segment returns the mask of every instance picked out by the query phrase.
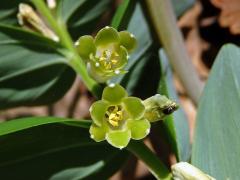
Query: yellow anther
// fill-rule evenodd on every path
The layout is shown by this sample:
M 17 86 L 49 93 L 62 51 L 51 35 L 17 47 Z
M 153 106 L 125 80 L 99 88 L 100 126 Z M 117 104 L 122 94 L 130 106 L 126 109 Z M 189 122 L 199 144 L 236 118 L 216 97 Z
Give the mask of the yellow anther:
M 106 50 L 102 52 L 102 56 L 100 57 L 99 58 L 99 62 L 106 70 L 110 70 L 114 68 L 113 66 L 117 64 L 119 55 L 117 52 L 112 52 L 108 50 Z
M 106 61 L 108 59 L 104 57 L 100 57 L 99 60 L 100 61 Z
M 116 114 L 120 117 L 122 118 L 119 120 L 123 120 L 122 119 L 123 112 L 122 111 L 118 111 Z
M 116 127 L 120 124 L 116 121 L 109 120 L 109 122 L 112 126 Z
M 106 113 L 106 117 L 108 118 L 108 122 L 113 126 L 115 127 L 119 125 L 119 121 L 122 121 L 123 119 L 123 113 L 121 109 L 121 107 L 117 106 L 111 106 Z
M 117 60 L 116 59 L 112 59 L 111 62 L 113 62 L 111 63 L 115 65 L 117 62 Z
M 111 113 L 109 117 L 109 120 L 116 120 L 116 114 L 115 113 Z

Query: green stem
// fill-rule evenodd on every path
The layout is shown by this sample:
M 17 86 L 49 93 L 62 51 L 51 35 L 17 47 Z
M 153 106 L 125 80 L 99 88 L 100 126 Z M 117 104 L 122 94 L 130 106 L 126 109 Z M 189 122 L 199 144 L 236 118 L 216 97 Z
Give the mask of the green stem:
M 157 34 L 165 50 L 169 60 L 171 63 L 175 71 L 193 102 L 197 105 L 200 96 L 203 88 L 203 84 L 200 79 L 192 63 L 188 54 L 187 53 L 182 35 L 177 25 L 177 21 L 173 9 L 172 5 L 170 0 L 145 0 L 147 5 L 148 11 Z
M 101 89 L 101 88 L 98 83 L 91 78 L 88 74 L 85 63 L 83 61 L 78 54 L 73 44 L 73 42 L 66 28 L 65 24 L 60 21 L 57 21 L 52 15 L 49 8 L 48 8 L 43 0 L 32 0 L 32 1 L 38 10 L 41 14 L 46 20 L 49 24 L 50 26 L 55 32 L 60 39 L 60 44 L 61 42 L 62 46 L 66 48 L 69 52 L 63 54 L 68 58 L 68 63 L 81 77 L 84 83 L 91 92 L 97 97 L 98 97 L 99 93 L 99 89 Z
M 127 149 L 144 162 L 147 166 L 149 170 L 157 179 L 170 180 L 172 176 L 168 169 L 166 167 L 157 157 L 143 142 L 139 141 L 133 141 L 133 139 L 127 147 Z

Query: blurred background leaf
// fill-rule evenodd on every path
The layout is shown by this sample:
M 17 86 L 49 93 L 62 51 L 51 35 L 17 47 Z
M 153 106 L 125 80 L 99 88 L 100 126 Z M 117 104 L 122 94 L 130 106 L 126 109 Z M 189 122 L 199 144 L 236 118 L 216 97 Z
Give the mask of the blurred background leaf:
M 16 18 L 18 10 L 18 5 L 23 2 L 27 2 L 30 0 L 12 0 L 10 1 L 1 1 L 0 4 L 0 23 L 12 24 L 17 25 L 17 18 Z
M 177 100 L 177 95 L 173 85 L 172 78 L 171 68 L 165 55 L 163 53 L 159 59 L 158 49 L 160 48 L 158 44 L 154 43 L 154 32 L 151 32 L 150 26 L 148 24 L 146 17 L 144 17 L 143 8 L 139 3 L 131 3 L 125 0 L 121 8 L 120 6 L 121 11 L 117 11 L 113 19 L 112 24 L 117 28 L 124 28 L 133 33 L 137 39 L 138 44 L 137 48 L 130 57 L 129 62 L 126 68 L 129 72 L 122 76 L 114 79 L 113 82 L 121 83 L 127 90 L 129 94 L 139 97 L 143 99 L 147 98 L 158 93 L 167 95 L 174 100 Z M 163 123 L 158 123 L 154 124 L 155 130 L 158 136 L 165 136 L 167 142 L 170 143 L 172 148 L 176 155 L 178 160 L 185 161 L 189 160 L 190 156 L 190 142 L 188 121 L 182 110 L 178 110 L 174 115 L 170 117 Z M 181 9 L 185 9 L 189 8 L 191 3 L 189 3 L 181 6 Z M 131 17 L 129 16 L 125 17 L 123 13 L 130 14 L 128 13 L 133 10 L 134 10 Z M 178 7 L 180 10 L 180 3 L 176 3 Z M 164 91 L 160 90 L 164 85 L 165 87 Z M 175 12 L 180 15 L 180 11 Z M 160 133 L 160 131 L 164 131 L 165 133 Z M 127 25 L 126 22 L 130 22 Z
M 189 161 L 191 153 L 189 127 L 186 115 L 181 107 L 181 105 L 175 88 L 173 82 L 173 76 L 171 67 L 165 53 L 163 49 L 162 48 L 159 52 L 161 67 L 161 77 L 158 91 L 160 94 L 164 94 L 166 95 L 172 100 L 176 102 L 180 105 L 180 108 L 170 116 L 164 121 L 164 131 L 171 131 L 167 133 L 162 133 L 168 136 L 167 138 L 169 139 L 172 146 L 175 150 L 177 153 L 177 157 L 178 161 Z M 173 140 L 174 138 L 176 142 L 172 142 Z
M 176 14 L 178 16 L 180 16 L 194 4 L 196 0 L 181 0 L 181 2 L 180 2 L 177 0 L 171 0 Z
M 32 118 L 18 119 L 3 123 L 0 127 L 0 132 L 5 132 L 0 134 L 0 142 L 1 146 L 0 153 L 0 168 L 1 178 L 14 180 L 21 179 L 29 179 L 44 180 L 53 177 L 53 179 L 80 179 L 84 178 L 91 179 L 106 179 L 116 172 L 127 158 L 128 154 L 125 150 L 120 151 L 117 149 L 103 143 L 96 143 L 90 139 L 88 129 L 89 121 L 78 121 L 69 119 L 42 117 L 36 117 Z M 88 174 L 85 170 L 85 174 L 75 174 L 75 176 L 70 176 L 73 169 L 79 169 L 83 168 L 88 169 Z M 75 122 L 72 124 L 67 124 L 63 122 Z M 57 174 L 53 176 L 56 172 Z
M 216 59 L 200 101 L 197 117 L 195 135 L 193 143 L 192 163 L 199 168 L 217 179 L 221 180 L 232 179 L 232 180 L 239 179 L 240 155 L 240 140 L 239 142 L 240 133 L 239 129 L 240 125 L 240 113 L 239 109 L 240 105 L 240 61 L 238 60 L 240 56 L 240 50 L 237 46 L 230 44 L 223 46 Z
M 113 3 L 109 0 L 93 1 L 95 0 L 77 0 L 79 1 L 73 0 L 58 0 L 57 3 L 57 18 L 61 21 L 67 24 L 68 29 L 70 32 L 73 38 L 75 39 L 82 35 L 86 34 L 90 34 L 94 32 L 98 26 L 99 25 L 99 21 L 102 17 L 103 14 L 107 12 L 110 8 L 112 4 Z
M 51 41 L 45 38 L 23 30 L 4 25 L 0 25 L 0 67 L 0 109 L 2 109 L 24 105 L 26 106 L 31 105 L 39 105 L 53 103 L 62 97 L 68 91 L 75 79 L 75 73 L 71 68 L 66 65 L 66 59 L 57 51 L 58 45 Z

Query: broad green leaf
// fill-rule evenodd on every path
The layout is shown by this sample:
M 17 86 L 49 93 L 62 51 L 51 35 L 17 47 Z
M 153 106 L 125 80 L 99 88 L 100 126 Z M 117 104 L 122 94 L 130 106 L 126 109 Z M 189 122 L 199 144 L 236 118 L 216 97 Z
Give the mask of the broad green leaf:
M 90 124 L 89 121 L 58 118 L 42 117 L 35 117 L 31 118 L 27 118 L 14 120 L 0 124 L 0 136 L 0 168 L 1 178 L 6 179 L 25 179 L 44 180 L 61 175 L 63 178 L 70 171 L 77 168 L 93 168 L 98 162 L 102 162 L 101 166 L 95 167 L 84 176 L 89 179 L 93 179 L 97 177 L 101 179 L 106 179 L 112 175 L 121 165 L 125 161 L 128 154 L 126 151 L 121 151 L 103 143 L 97 143 L 90 139 L 88 129 Z
M 73 0 L 58 0 L 57 3 L 57 18 L 59 18 L 62 22 L 66 23 L 71 34 L 74 38 L 75 39 L 82 35 L 86 34 L 90 34 L 97 28 L 96 24 L 100 19 L 103 13 L 106 12 L 109 7 L 111 1 L 109 0 L 94 1 L 92 0 L 77 0 L 79 1 Z
M 109 156 L 103 159 L 104 160 L 97 161 L 92 165 L 84 167 L 80 167 L 72 168 L 61 171 L 58 173 L 53 175 L 50 179 L 51 180 L 71 180 L 90 179 L 107 179 L 113 172 L 117 171 L 120 166 L 121 168 L 122 163 L 125 162 L 127 155 L 126 151 L 120 153 L 118 152 L 116 152 L 112 154 L 108 155 Z
M 84 167 L 73 168 L 61 171 L 58 173 L 53 175 L 50 179 L 51 180 L 69 180 L 82 179 L 87 177 L 93 173 L 100 170 L 104 165 L 104 161 L 99 161 L 92 165 Z
M 17 28 L 9 27 L 11 26 L 0 25 L 0 102 L 0 109 L 8 108 L 23 105 L 39 105 L 53 103 L 63 96 L 71 86 L 75 78 L 75 73 L 71 68 L 67 66 L 65 57 L 57 51 L 58 45 L 52 41 L 33 33 L 28 32 Z
M 0 4 L 0 23 L 13 24 L 17 24 L 17 18 L 16 18 L 18 10 L 18 6 L 20 3 L 30 1 L 28 0 L 11 0 L 9 1 L 1 1 Z
M 188 123 L 187 118 L 184 112 L 180 107 L 179 109 L 170 116 L 163 122 L 166 127 L 168 138 L 174 150 L 175 150 L 178 161 L 188 161 L 190 158 L 190 148 L 191 150 L 190 143 L 189 127 Z M 179 103 L 179 100 L 173 83 L 172 70 L 165 53 L 164 52 L 162 48 L 159 52 L 161 67 L 161 76 L 158 93 L 167 95 L 169 98 Z
M 73 126 L 85 128 L 89 128 L 91 123 L 90 121 L 82 120 L 76 120 L 68 118 L 63 118 L 45 117 L 34 117 L 32 118 L 24 118 L 16 120 L 13 120 L 2 123 L 0 123 L 0 136 L 6 135 L 12 133 L 18 132 L 19 131 L 28 129 L 34 127 L 38 126 L 43 125 L 54 123 L 76 123 Z
M 240 48 L 230 43 L 222 48 L 217 56 L 201 98 L 197 115 L 197 118 L 192 157 L 192 164 L 219 180 L 235 180 L 239 179 L 240 155 L 240 143 L 239 139 L 240 135 L 240 113 L 239 109 L 240 105 L 240 63 L 239 59 L 240 55 Z
M 118 7 L 116 13 L 115 13 L 113 18 L 111 22 L 111 26 L 120 31 L 121 30 L 125 30 L 134 11 L 135 6 L 137 1 L 125 0 L 123 0 L 121 4 Z

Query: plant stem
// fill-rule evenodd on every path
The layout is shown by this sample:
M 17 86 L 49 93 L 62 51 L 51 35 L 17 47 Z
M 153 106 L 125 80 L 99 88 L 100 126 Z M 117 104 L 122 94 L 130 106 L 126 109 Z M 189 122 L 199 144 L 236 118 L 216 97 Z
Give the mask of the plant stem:
M 159 39 L 165 50 L 169 60 L 171 63 L 176 73 L 180 79 L 188 94 L 193 101 L 196 106 L 199 99 L 203 88 L 203 84 L 200 79 L 187 53 L 182 35 L 177 25 L 177 21 L 173 9 L 172 5 L 170 0 L 146 0 L 146 2 L 151 19 L 154 26 Z
M 165 166 L 157 157 L 143 142 L 139 141 L 134 141 L 132 140 L 127 147 L 127 149 L 144 162 L 147 166 L 149 170 L 157 179 L 170 180 L 172 176 L 168 169 Z
M 66 28 L 65 24 L 60 21 L 57 21 L 52 15 L 49 9 L 43 0 L 32 0 L 32 1 L 38 10 L 41 14 L 46 20 L 49 24 L 50 26 L 55 32 L 60 39 L 60 44 L 61 42 L 62 46 L 66 48 L 69 52 L 65 53 L 63 53 L 69 61 L 67 63 L 76 71 L 76 73 L 80 75 L 84 83 L 91 92 L 97 97 L 98 97 L 99 93 L 99 89 L 101 89 L 101 88 L 98 83 L 91 78 L 88 74 L 85 63 L 83 61 L 78 54 L 73 44 L 73 42 Z

